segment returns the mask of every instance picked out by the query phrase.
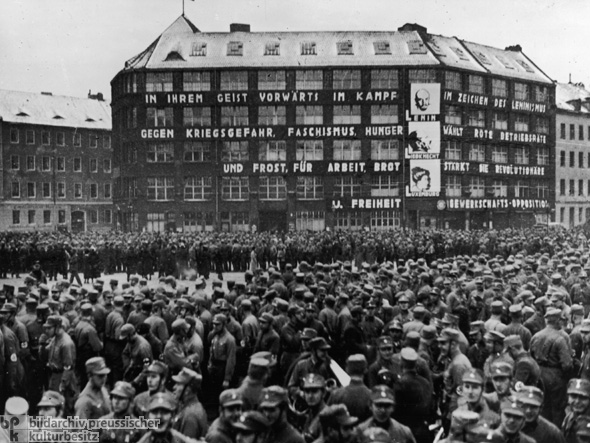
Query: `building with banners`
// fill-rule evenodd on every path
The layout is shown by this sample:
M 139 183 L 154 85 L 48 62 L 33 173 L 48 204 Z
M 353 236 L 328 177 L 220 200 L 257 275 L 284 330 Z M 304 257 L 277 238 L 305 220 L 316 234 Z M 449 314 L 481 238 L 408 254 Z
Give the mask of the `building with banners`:
M 546 219 L 552 208 L 555 139 L 552 108 L 556 91 L 552 81 L 516 46 L 504 50 L 428 33 L 424 27 L 407 24 L 393 32 L 250 32 L 249 25 L 232 25 L 229 33 L 202 33 L 182 15 L 145 50 L 128 61 L 112 81 L 115 196 L 117 225 L 126 230 L 223 230 L 388 229 L 399 226 L 478 229 L 528 226 Z
M 47 93 L 32 93 L 0 90 L 0 144 L 2 155 L 0 203 L 0 224 L 4 229 L 18 231 L 65 230 L 76 232 L 87 230 L 104 230 L 112 228 L 112 181 L 111 113 L 109 105 L 103 101 L 101 94 L 84 98 L 57 96 Z
M 556 88 L 556 162 L 556 184 L 555 221 L 560 223 L 564 226 L 571 227 L 583 224 L 590 220 L 590 91 L 586 90 L 584 85 L 579 83 L 575 84 L 571 83 L 565 84 L 557 83 Z

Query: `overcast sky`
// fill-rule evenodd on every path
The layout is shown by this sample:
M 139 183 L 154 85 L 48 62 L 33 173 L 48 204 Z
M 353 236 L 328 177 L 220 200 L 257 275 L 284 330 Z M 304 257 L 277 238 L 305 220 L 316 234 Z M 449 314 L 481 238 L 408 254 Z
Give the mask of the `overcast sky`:
M 574 82 L 583 82 L 590 88 L 590 54 L 587 49 L 590 39 L 590 0 L 406 0 L 186 0 L 186 15 L 202 32 L 228 32 L 230 22 L 249 23 L 253 32 L 282 31 L 373 30 L 391 31 L 408 22 L 422 24 L 430 33 L 458 37 L 462 39 L 501 48 L 520 43 L 524 53 L 557 82 L 568 82 L 570 73 Z M 102 92 L 110 99 L 110 81 L 128 59 L 140 52 L 156 39 L 182 12 L 182 0 L 0 0 L 0 88 L 33 92 L 48 91 L 61 95 L 86 96 L 89 90 Z

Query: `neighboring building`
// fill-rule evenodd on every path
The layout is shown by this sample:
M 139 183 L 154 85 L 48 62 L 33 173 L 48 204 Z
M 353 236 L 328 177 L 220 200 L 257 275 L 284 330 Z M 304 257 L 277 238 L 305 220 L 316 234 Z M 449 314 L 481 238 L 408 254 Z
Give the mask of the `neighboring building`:
M 557 106 L 556 123 L 557 132 L 556 137 L 556 190 L 555 221 L 569 227 L 573 227 L 584 223 L 590 219 L 590 91 L 586 90 L 583 84 L 567 84 L 557 83 L 556 90 L 556 102 Z
M 0 147 L 2 152 L 0 218 L 1 229 L 23 231 L 60 229 L 75 231 L 111 229 L 113 220 L 111 175 L 112 171 L 111 119 L 109 105 L 102 100 L 102 94 L 97 94 L 96 98 L 78 98 L 53 95 L 49 93 L 34 93 L 0 90 Z
M 250 32 L 249 25 L 231 25 L 230 33 L 202 33 L 182 15 L 144 51 L 128 61 L 112 82 L 115 201 L 123 230 L 223 230 L 388 229 L 399 226 L 479 229 L 530 226 L 545 219 L 553 206 L 555 126 L 552 111 L 556 86 L 516 45 L 505 50 L 432 34 L 419 25 L 405 25 L 396 32 Z

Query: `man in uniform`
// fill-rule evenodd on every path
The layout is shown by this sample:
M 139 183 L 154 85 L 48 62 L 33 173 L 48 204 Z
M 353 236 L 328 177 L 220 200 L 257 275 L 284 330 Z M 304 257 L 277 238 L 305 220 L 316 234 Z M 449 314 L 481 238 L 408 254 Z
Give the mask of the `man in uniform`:
M 3 346 L 0 350 L 3 352 L 4 370 L 4 385 L 3 394 L 7 398 L 13 396 L 20 396 L 24 394 L 24 369 L 21 361 L 19 357 L 21 350 L 19 340 L 14 332 L 7 326 L 6 321 L 10 315 L 11 309 L 7 309 L 5 304 L 0 311 L 0 331 L 3 338 Z
M 203 407 L 198 398 L 197 393 L 201 386 L 202 380 L 202 376 L 193 370 L 185 367 L 176 375 L 171 378 L 175 383 L 173 393 L 179 405 L 177 414 L 173 419 L 173 428 L 189 438 L 200 439 L 206 435 L 208 428 L 207 416 Z
M 185 342 L 190 329 L 189 323 L 184 319 L 177 319 L 172 324 L 171 330 L 172 332 L 172 336 L 166 343 L 163 354 L 163 360 L 167 365 L 171 374 L 174 375 L 178 373 L 184 368 L 194 369 L 198 366 L 200 359 L 200 355 L 196 354 L 189 355 L 185 346 Z
M 114 310 L 107 315 L 105 323 L 105 333 L 104 356 L 107 364 L 112 371 L 109 380 L 109 384 L 113 385 L 115 381 L 123 379 L 123 362 L 122 355 L 126 344 L 125 341 L 120 339 L 121 329 L 125 322 L 123 315 L 123 309 L 125 301 L 122 296 L 118 295 L 114 297 Z
M 305 413 L 305 421 L 302 427 L 303 436 L 306 442 L 310 443 L 316 440 L 321 434 L 319 415 L 326 405 L 325 401 L 326 389 L 326 380 L 320 375 L 311 373 L 307 375 L 303 380 L 301 386 L 305 403 L 307 407 Z
M 491 374 L 490 374 L 492 382 L 494 388 L 494 392 L 488 393 L 484 393 L 484 398 L 487 402 L 490 408 L 499 415 L 503 404 L 513 403 L 515 400 L 514 395 L 515 393 L 511 390 L 512 382 L 513 366 L 507 362 L 501 361 L 495 361 L 490 367 Z
M 256 410 L 258 407 L 263 389 L 270 375 L 270 364 L 269 359 L 254 357 L 250 359 L 247 374 L 240 386 L 237 390 L 243 398 L 243 411 Z
M 91 358 L 99 355 L 103 348 L 103 344 L 100 339 L 93 323 L 92 304 L 86 303 L 81 306 L 81 317 L 74 328 L 73 337 L 77 349 L 76 372 L 81 386 L 86 386 L 87 380 L 85 366 L 85 362 Z
M 534 386 L 522 386 L 516 394 L 516 400 L 518 405 L 523 411 L 525 419 L 525 423 L 522 429 L 522 432 L 532 438 L 538 443 L 565 443 L 565 439 L 559 428 L 540 415 L 541 409 L 543 403 L 544 395 L 542 390 Z
M 566 415 L 561 427 L 567 443 L 577 443 L 577 431 L 586 425 L 590 420 L 590 382 L 583 379 L 573 379 L 569 381 L 567 388 L 567 395 L 568 403 Z
M 88 381 L 77 400 L 75 406 L 75 415 L 82 419 L 94 419 L 99 418 L 111 412 L 108 390 L 105 387 L 107 375 L 112 371 L 106 366 L 104 358 L 100 357 L 93 357 L 87 361 L 85 365 L 88 379 Z
M 464 373 L 462 380 L 462 388 L 461 395 L 458 400 L 458 409 L 472 411 L 479 414 L 479 424 L 494 429 L 500 424 L 500 416 L 491 409 L 483 397 L 483 377 L 480 371 L 476 369 L 471 369 Z
M 148 341 L 137 333 L 135 327 L 128 323 L 121 327 L 121 333 L 120 338 L 126 341 L 127 343 L 123 351 L 124 375 L 123 373 L 124 380 L 130 382 L 134 381 L 153 360 L 152 349 Z
M 266 312 L 261 315 L 259 319 L 260 331 L 259 331 L 255 342 L 253 351 L 254 353 L 264 351 L 271 352 L 276 358 L 278 355 L 280 347 L 280 337 L 273 327 L 274 319 L 271 313 Z
M 148 418 L 158 420 L 158 427 L 147 432 L 139 441 L 139 443 L 196 443 L 196 440 L 189 438 L 172 428 L 172 418 L 177 406 L 177 404 L 172 394 L 168 393 L 157 393 L 150 401 L 148 409 Z
M 133 411 L 136 416 L 142 416 L 146 417 L 148 412 L 151 399 L 158 393 L 166 391 L 165 387 L 168 375 L 168 368 L 164 363 L 158 360 L 154 360 L 145 370 L 146 380 L 148 390 L 141 393 L 136 396 L 133 402 Z
M 320 421 L 322 432 L 321 436 L 315 443 L 350 443 L 354 441 L 356 436 L 355 430 L 355 426 L 358 422 L 358 418 L 351 416 L 345 406 L 340 404 L 325 407 L 320 413 Z
M 234 432 L 232 424 L 237 422 L 241 416 L 243 401 L 238 391 L 233 389 L 224 390 L 220 395 L 219 400 L 219 416 L 214 420 L 209 429 L 205 438 L 207 443 L 233 443 Z
M 525 421 L 525 416 L 523 411 L 515 402 L 504 405 L 501 416 L 501 423 L 498 429 L 495 430 L 492 434 L 492 440 L 495 435 L 506 442 L 535 443 L 534 439 L 524 434 L 522 431 Z
M 259 409 L 267 419 L 270 425 L 267 437 L 267 441 L 275 443 L 303 443 L 305 442 L 301 434 L 287 421 L 288 395 L 286 390 L 279 386 L 270 386 L 263 390 Z
M 210 389 L 213 396 L 222 390 L 227 389 L 233 377 L 234 373 L 236 358 L 236 343 L 234 337 L 226 330 L 227 317 L 223 314 L 216 314 L 213 320 L 213 326 L 212 337 L 210 341 L 210 356 L 208 366 L 208 371 L 211 384 Z
M 539 381 L 541 372 L 538 364 L 523 347 L 521 337 L 517 335 L 509 335 L 504 340 L 504 346 L 505 350 L 514 360 L 513 380 L 515 385 L 518 383 L 530 386 L 537 386 Z
M 130 383 L 123 381 L 117 381 L 113 389 L 110 394 L 112 412 L 100 418 L 103 419 L 125 419 L 125 417 L 133 417 L 131 410 L 131 403 L 135 395 L 135 390 Z M 110 428 L 106 427 L 100 430 L 100 443 L 135 443 L 140 439 L 142 432 L 137 429 L 132 429 Z

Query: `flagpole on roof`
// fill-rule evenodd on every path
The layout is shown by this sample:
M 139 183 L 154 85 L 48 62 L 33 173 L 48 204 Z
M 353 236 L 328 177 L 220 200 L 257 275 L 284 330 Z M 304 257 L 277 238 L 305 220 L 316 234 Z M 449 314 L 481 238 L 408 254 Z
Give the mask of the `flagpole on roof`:
M 185 14 L 185 0 L 182 0 L 182 15 L 184 18 Z

